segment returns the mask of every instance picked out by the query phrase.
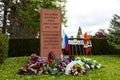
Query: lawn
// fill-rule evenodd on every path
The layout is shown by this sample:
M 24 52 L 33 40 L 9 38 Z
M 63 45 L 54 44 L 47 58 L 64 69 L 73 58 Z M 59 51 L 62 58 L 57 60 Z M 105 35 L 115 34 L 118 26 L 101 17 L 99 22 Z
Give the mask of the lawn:
M 120 80 L 120 55 L 99 55 L 94 56 L 86 56 L 85 57 L 93 59 L 97 60 L 96 61 L 104 66 L 104 68 L 92 70 L 85 75 L 83 76 L 71 76 L 63 75 L 59 76 L 47 75 L 19 75 L 18 73 L 19 69 L 25 65 L 30 58 L 31 57 L 17 57 L 7 58 L 3 64 L 1 65 L 0 66 L 0 80 L 74 80 L 72 79 L 77 80 Z M 80 57 L 84 57 L 85 56 L 80 56 Z

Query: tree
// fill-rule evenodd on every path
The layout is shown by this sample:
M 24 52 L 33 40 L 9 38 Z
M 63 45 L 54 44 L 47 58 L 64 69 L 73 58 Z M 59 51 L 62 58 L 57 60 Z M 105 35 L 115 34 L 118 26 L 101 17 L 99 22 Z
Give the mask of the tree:
M 5 3 L 2 1 L 8 2 L 10 1 L 10 3 L 9 7 L 7 3 L 6 6 L 8 6 L 6 10 L 8 10 L 6 11 L 10 10 L 9 13 L 5 14 L 5 11 L 3 11 L 5 16 L 6 15 L 9 18 L 4 18 L 6 19 L 2 22 L 7 25 L 7 23 L 4 21 L 8 21 L 10 22 L 9 26 L 7 26 L 8 31 L 10 33 L 10 37 L 13 38 L 35 38 L 38 33 L 40 30 L 40 9 L 43 8 L 47 8 L 52 9 L 50 8 L 61 9 L 62 11 L 62 20 L 63 24 L 66 24 L 67 18 L 66 20 L 65 13 L 66 13 L 65 6 L 66 0 L 65 0 L 4 0 L 0 1 L 1 3 Z M 4 28 L 6 28 L 6 26 L 2 28 L 5 32 Z M 5 8 L 5 6 L 2 7 Z
M 3 16 L 1 16 L 2 26 L 3 24 L 2 29 L 2 33 L 6 33 L 7 31 L 7 20 L 8 16 L 6 15 L 8 15 L 8 11 L 9 7 L 11 4 L 11 0 L 0 0 L 0 12 L 2 13 L 3 11 Z
M 19 1 L 13 2 L 15 3 L 11 6 L 10 7 L 10 15 L 9 13 L 10 27 L 9 26 L 8 30 L 11 35 L 10 36 L 10 38 L 35 38 L 38 31 L 39 30 L 35 29 L 39 27 L 39 21 L 40 23 L 39 19 L 39 15 L 41 15 L 33 9 L 35 9 L 37 4 L 32 2 L 31 0 L 20 0 L 20 3 Z
M 104 29 L 99 29 L 99 31 L 95 33 L 96 34 L 92 37 L 97 38 L 106 38 L 107 36 L 107 34 Z
M 71 35 L 70 38 L 73 39 L 74 37 L 75 36 Z
M 81 34 L 82 36 L 82 31 L 80 26 L 78 29 L 77 36 L 78 40 L 80 37 Z
M 0 14 L 0 33 L 2 33 L 2 14 Z
M 108 42 L 116 48 L 120 48 L 120 16 L 119 16 L 115 14 L 113 17 L 113 18 L 110 23 L 110 28 L 108 30 L 109 34 L 108 35 Z

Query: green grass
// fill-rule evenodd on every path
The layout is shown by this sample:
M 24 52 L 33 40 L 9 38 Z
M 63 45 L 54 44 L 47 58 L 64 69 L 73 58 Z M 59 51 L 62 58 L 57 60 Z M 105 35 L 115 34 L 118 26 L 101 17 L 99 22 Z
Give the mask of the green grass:
M 7 58 L 3 64 L 1 65 L 0 63 L 0 80 L 120 80 L 120 55 L 101 55 L 97 56 L 84 56 L 87 57 L 97 60 L 97 62 L 103 65 L 104 67 L 104 68 L 93 70 L 92 70 L 85 75 L 83 76 L 71 76 L 63 75 L 59 76 L 43 75 L 19 75 L 18 73 L 19 69 L 25 65 L 29 59 L 29 57 L 19 57 Z M 82 55 L 81 57 L 83 57 Z

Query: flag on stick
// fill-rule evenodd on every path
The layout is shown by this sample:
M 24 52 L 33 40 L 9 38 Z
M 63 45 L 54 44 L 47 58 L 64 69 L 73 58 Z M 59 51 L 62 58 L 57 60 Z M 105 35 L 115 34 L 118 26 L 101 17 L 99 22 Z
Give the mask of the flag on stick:
M 62 43 L 63 47 L 62 48 L 66 50 L 64 51 L 68 52 L 69 48 L 68 43 L 68 37 L 63 31 L 63 45 Z

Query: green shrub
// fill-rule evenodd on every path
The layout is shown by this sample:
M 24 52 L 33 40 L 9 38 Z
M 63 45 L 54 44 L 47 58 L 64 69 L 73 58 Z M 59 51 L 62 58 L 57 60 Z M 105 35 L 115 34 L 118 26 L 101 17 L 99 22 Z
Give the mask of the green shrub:
M 109 45 L 107 43 L 107 39 L 91 39 L 92 43 L 92 54 L 99 54 L 100 55 L 105 54 L 109 54 Z
M 108 44 L 107 39 L 91 39 L 92 43 L 92 54 L 99 55 L 106 55 L 110 54 L 108 55 L 113 54 L 119 54 L 120 50 L 119 48 L 118 50 L 113 47 L 114 46 L 109 45 L 109 42 Z
M 8 55 L 8 40 L 9 40 L 7 35 L 0 33 L 0 62 L 1 64 Z
M 11 57 L 25 56 L 28 56 L 34 53 L 38 54 L 39 56 L 40 54 L 40 39 L 10 39 L 9 42 L 9 51 L 8 56 Z

